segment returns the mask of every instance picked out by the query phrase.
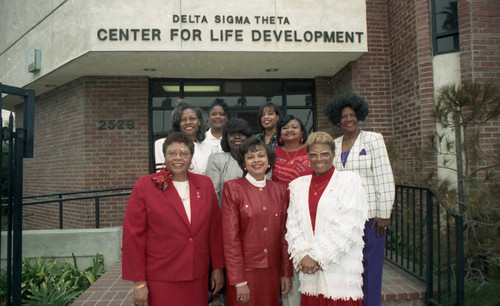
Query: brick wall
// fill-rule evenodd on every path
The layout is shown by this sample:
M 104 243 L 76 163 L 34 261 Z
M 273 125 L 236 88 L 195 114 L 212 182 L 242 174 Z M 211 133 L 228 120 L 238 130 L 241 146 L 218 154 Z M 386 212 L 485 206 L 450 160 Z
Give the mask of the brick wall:
M 418 156 L 415 150 L 428 148 L 428 135 L 435 132 L 435 121 L 432 117 L 432 111 L 434 107 L 434 94 L 432 58 L 432 34 L 430 4 L 428 0 L 414 1 L 400 1 L 395 0 L 389 1 L 388 8 L 389 39 L 390 51 L 391 96 L 393 103 L 394 131 L 394 140 L 398 150 L 399 156 L 409 161 L 414 161 Z M 426 168 L 430 171 L 435 171 L 436 162 L 434 158 L 426 161 Z
M 391 138 L 393 133 L 394 117 L 392 113 L 391 95 L 390 56 L 388 17 L 388 6 L 387 1 L 375 0 L 370 0 L 366 1 L 367 9 L 368 47 L 368 52 L 352 65 L 353 86 L 353 91 L 357 93 L 369 103 L 370 113 L 365 122 L 360 125 L 363 129 L 378 132 L 383 134 L 385 138 Z
M 351 63 L 330 79 L 317 77 L 318 104 L 318 128 L 331 132 L 335 137 L 341 134 L 340 129 L 324 123 L 326 119 L 320 114 L 327 100 L 321 95 L 330 93 L 334 95 L 346 91 L 354 91 L 369 103 L 370 113 L 365 122 L 360 124 L 363 129 L 382 133 L 387 141 L 393 140 L 399 155 L 408 160 L 415 160 L 415 148 L 423 148 L 426 144 L 426 137 L 436 129 L 432 114 L 434 103 L 433 85 L 430 5 L 428 0 L 414 1 L 396 1 L 367 0 L 368 52 L 356 61 Z M 428 164 L 432 168 L 436 164 L 432 161 Z M 323 86 L 331 86 L 328 90 Z
M 500 80 L 500 17 L 500 2 L 496 0 L 482 1 L 474 1 L 458 0 L 459 27 L 460 43 L 461 71 L 463 81 L 474 81 L 483 82 L 492 78 L 499 82 Z
M 328 98 L 328 100 L 334 96 L 344 92 L 348 92 L 353 91 L 352 84 L 352 64 L 349 64 L 337 73 L 333 77 L 330 83 L 332 88 L 330 90 L 331 94 Z M 328 126 L 324 130 L 332 134 L 334 138 L 341 136 L 342 133 L 340 128 L 333 126 L 323 114 L 324 108 L 327 101 L 318 101 L 318 112 L 320 109 L 322 115 L 328 123 Z
M 394 141 L 399 142 L 403 141 L 409 145 L 400 147 L 403 154 L 407 154 L 411 152 L 411 148 L 415 146 L 419 141 L 421 134 L 421 119 L 419 95 L 419 84 L 417 44 L 415 1 L 389 1 L 388 10 L 388 25 L 389 23 L 388 37 L 390 49 L 390 61 L 391 83 L 392 88 L 391 97 L 393 104 L 394 132 Z
M 44 95 L 36 97 L 35 110 L 35 150 L 33 159 L 25 159 L 24 184 L 24 195 L 29 195 L 124 187 L 133 186 L 137 177 L 148 173 L 148 79 L 143 77 L 84 77 L 69 83 Z M 94 200 L 81 200 L 64 204 L 64 228 L 83 228 L 95 226 Z M 26 228 L 58 228 L 58 204 L 49 204 L 42 210 L 41 206 L 26 208 L 24 222 Z M 105 199 L 100 202 L 101 227 L 121 225 L 127 196 L 116 199 Z M 134 125 L 131 130 L 124 123 L 123 128 L 99 129 L 99 119 L 108 120 L 134 120 Z
M 463 82 L 475 82 L 484 84 L 487 80 L 493 80 L 496 84 L 498 88 L 500 85 L 500 1 L 495 0 L 483 1 L 467 1 L 463 0 L 458 2 L 461 74 Z M 493 158 L 500 150 L 500 117 L 482 126 L 479 131 L 480 144 L 482 151 L 480 155 L 481 162 L 476 166 L 481 167 L 493 165 L 494 161 Z
M 317 130 L 320 131 L 324 131 L 328 132 L 332 134 L 334 129 L 332 125 L 324 114 L 324 110 L 327 102 L 334 95 L 333 91 L 336 87 L 334 83 L 334 79 L 331 77 L 318 77 L 315 79 L 316 93 L 316 108 Z
M 96 77 L 87 79 L 86 86 L 85 133 L 87 137 L 85 141 L 85 154 L 89 164 L 85 167 L 86 189 L 112 188 L 124 186 L 133 186 L 137 178 L 148 173 L 149 169 L 149 160 L 148 133 L 149 129 L 148 110 L 149 85 L 147 78 L 135 77 Z M 101 208 L 101 223 L 102 227 L 122 225 L 124 209 L 127 197 L 122 197 L 122 201 L 107 200 Z M 98 119 L 109 120 L 124 120 L 124 125 L 110 129 L 98 129 Z M 134 120 L 134 128 L 127 128 L 127 120 Z
M 35 98 L 34 158 L 24 160 L 24 195 L 53 193 L 63 189 L 69 191 L 79 190 L 78 186 L 84 186 L 84 176 L 78 174 L 81 167 L 81 162 L 84 158 L 83 140 L 84 136 L 82 129 L 84 115 L 82 111 L 84 106 L 82 97 L 85 85 L 80 82 L 73 82 L 44 95 Z M 18 110 L 16 112 L 18 120 L 22 118 Z
M 317 90 L 321 93 L 331 94 L 331 96 L 324 98 L 318 93 L 317 101 L 318 119 L 319 121 L 318 128 L 332 133 L 335 137 L 341 135 L 340 128 L 334 127 L 329 123 L 325 125 L 326 120 L 323 116 L 322 112 L 328 99 L 337 94 L 347 91 L 352 91 L 358 94 L 369 103 L 370 113 L 365 122 L 361 123 L 361 127 L 366 130 L 381 132 L 386 137 L 392 137 L 393 131 L 393 124 L 390 65 L 390 57 L 387 8 L 387 2 L 378 0 L 368 0 L 366 4 L 367 8 L 368 52 L 356 61 L 349 64 L 340 71 L 327 82 L 325 82 L 326 78 L 316 78 Z M 321 88 L 327 85 L 332 87 L 328 90 Z

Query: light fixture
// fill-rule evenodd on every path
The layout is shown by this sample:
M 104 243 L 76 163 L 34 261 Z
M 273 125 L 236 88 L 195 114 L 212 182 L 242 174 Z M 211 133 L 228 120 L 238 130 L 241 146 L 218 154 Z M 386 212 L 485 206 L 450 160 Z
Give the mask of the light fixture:
M 184 92 L 192 92 L 190 93 L 199 92 L 220 92 L 220 86 L 216 85 L 187 85 L 185 86 L 184 87 Z M 180 92 L 180 86 L 178 85 L 164 85 L 166 86 L 162 86 L 162 87 L 165 92 L 176 93 Z
M 33 50 L 29 53 L 28 62 L 28 72 L 36 72 L 40 71 L 41 67 L 41 51 L 36 49 L 34 50 Z
M 178 85 L 164 85 L 166 86 L 162 86 L 163 90 L 166 92 L 176 92 L 174 93 L 180 92 L 180 86 Z
M 279 69 L 277 68 L 269 68 L 265 70 L 265 71 L 270 73 L 279 71 Z
M 155 68 L 145 68 L 142 70 L 149 72 L 153 72 L 158 70 Z

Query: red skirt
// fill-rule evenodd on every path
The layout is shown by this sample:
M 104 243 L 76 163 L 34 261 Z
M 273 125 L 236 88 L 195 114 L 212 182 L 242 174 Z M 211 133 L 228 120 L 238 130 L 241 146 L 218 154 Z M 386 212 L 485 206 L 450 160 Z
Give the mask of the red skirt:
M 302 294 L 301 297 L 301 306 L 362 306 L 362 299 L 356 300 L 355 301 L 351 299 L 347 300 L 348 301 L 340 300 L 335 300 L 327 298 L 320 294 L 319 296 L 314 296 Z
M 279 265 L 273 267 L 262 269 L 253 269 L 245 271 L 246 276 L 250 292 L 250 298 L 248 302 L 243 304 L 237 300 L 236 290 L 236 286 L 226 286 L 227 300 L 229 306 L 274 306 L 279 305 L 279 298 L 281 285 L 280 272 L 281 269 Z
M 150 306 L 168 306 L 191 305 L 195 306 L 200 305 L 208 305 L 208 274 L 200 278 L 191 281 L 167 282 L 147 281 L 148 291 L 149 289 L 148 304 Z

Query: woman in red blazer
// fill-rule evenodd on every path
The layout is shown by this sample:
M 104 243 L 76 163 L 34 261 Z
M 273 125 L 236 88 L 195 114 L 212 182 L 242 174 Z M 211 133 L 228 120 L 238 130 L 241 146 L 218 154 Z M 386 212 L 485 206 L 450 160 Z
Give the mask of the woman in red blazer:
M 292 266 L 287 249 L 288 245 L 285 239 L 286 225 L 286 212 L 288 201 L 286 185 L 271 181 L 266 179 L 265 175 L 276 160 L 273 150 L 260 140 L 253 136 L 240 145 L 240 154 L 238 162 L 244 173 L 244 178 L 231 180 L 224 184 L 222 200 L 222 219 L 224 250 L 228 283 L 227 290 L 227 298 L 229 306 L 236 305 L 274 306 L 279 304 L 280 289 L 283 294 L 289 293 L 292 285 L 291 278 L 293 274 Z
M 181 133 L 171 133 L 164 142 L 165 170 L 139 178 L 135 185 L 126 207 L 123 229 L 122 264 L 122 278 L 134 282 L 133 297 L 133 305 L 207 305 L 208 297 L 209 269 L 211 263 L 213 270 L 211 277 L 212 290 L 216 293 L 224 286 L 224 276 L 222 270 L 224 266 L 222 243 L 220 207 L 209 177 L 188 172 L 194 150 L 193 142 Z

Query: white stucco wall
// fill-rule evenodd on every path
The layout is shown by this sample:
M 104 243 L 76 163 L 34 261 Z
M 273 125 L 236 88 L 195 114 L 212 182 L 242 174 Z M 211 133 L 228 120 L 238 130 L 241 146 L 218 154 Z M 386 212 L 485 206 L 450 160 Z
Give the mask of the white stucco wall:
M 25 230 L 22 234 L 22 254 L 23 258 L 31 258 L 44 257 L 48 259 L 55 259 L 59 262 L 64 262 L 73 263 L 72 253 L 77 259 L 77 263 L 81 271 L 92 265 L 92 261 L 98 252 L 104 255 L 104 265 L 106 269 L 121 259 L 121 241 L 122 227 L 112 227 L 114 228 L 92 229 L 32 230 Z M 7 232 L 1 232 L 1 248 L 2 252 L 0 266 L 5 268 L 7 253 Z
M 461 79 L 460 70 L 460 52 L 438 55 L 433 58 L 433 67 L 434 79 L 435 97 L 437 98 L 439 88 L 445 85 L 454 84 L 460 84 Z M 451 154 L 438 154 L 438 178 L 441 180 L 447 180 L 456 185 L 457 179 L 455 170 L 456 168 L 456 161 L 454 156 L 454 152 Z M 445 133 L 447 139 L 454 142 L 455 138 L 454 130 L 444 130 L 437 127 L 437 133 Z M 445 153 L 446 149 L 443 141 L 441 151 Z M 444 160 L 448 160 L 450 161 L 445 168 L 444 166 Z
M 110 0 L 105 1 L 87 0 L 45 1 L 23 0 L 9 1 L 1 0 L 0 19 L 0 82 L 13 86 L 22 87 L 48 75 L 57 73 L 69 65 L 73 71 L 57 79 L 49 80 L 58 84 L 66 80 L 90 73 L 102 75 L 136 75 L 138 70 L 169 59 L 175 63 L 181 62 L 192 53 L 196 60 L 182 66 L 167 66 L 162 74 L 154 77 L 181 77 L 180 71 L 187 70 L 196 71 L 210 54 L 210 64 L 204 68 L 208 72 L 221 65 L 233 66 L 233 70 L 243 70 L 236 60 L 225 52 L 244 52 L 250 60 L 246 65 L 248 67 L 269 59 L 271 54 L 290 54 L 290 61 L 283 66 L 301 65 L 306 68 L 314 57 L 311 53 L 329 53 L 337 56 L 324 59 L 320 66 L 332 66 L 332 74 L 348 62 L 355 59 L 367 50 L 366 23 L 366 6 L 364 0 L 325 0 L 313 2 L 302 0 L 287 1 L 283 0 L 263 1 L 229 0 L 203 1 L 193 0 L 153 0 L 149 1 L 131 0 L 126 1 Z M 35 49 L 41 50 L 41 71 L 33 73 L 27 71 L 29 53 Z M 137 55 L 147 57 L 140 69 L 128 70 L 122 68 L 141 60 Z M 111 35 L 115 31 L 129 31 L 129 39 Z M 297 70 L 277 77 L 301 77 Z M 228 74 L 223 71 L 219 77 L 238 77 L 237 73 Z M 127 52 L 126 56 L 114 62 L 114 57 Z M 114 52 L 112 58 L 104 56 L 106 52 Z M 300 54 L 310 54 L 301 62 Z M 342 59 L 336 65 L 331 63 L 337 58 Z M 234 17 L 244 22 L 235 24 Z M 95 66 L 93 70 L 85 70 L 89 66 Z M 101 57 L 88 56 L 91 52 Z M 133 39 L 133 30 L 139 34 Z M 172 71 L 178 71 L 178 75 L 172 75 Z M 352 40 L 347 39 L 347 35 L 352 35 Z M 167 55 L 158 58 L 158 53 Z M 177 56 L 184 53 L 184 58 Z M 193 39 L 195 32 L 197 39 Z

